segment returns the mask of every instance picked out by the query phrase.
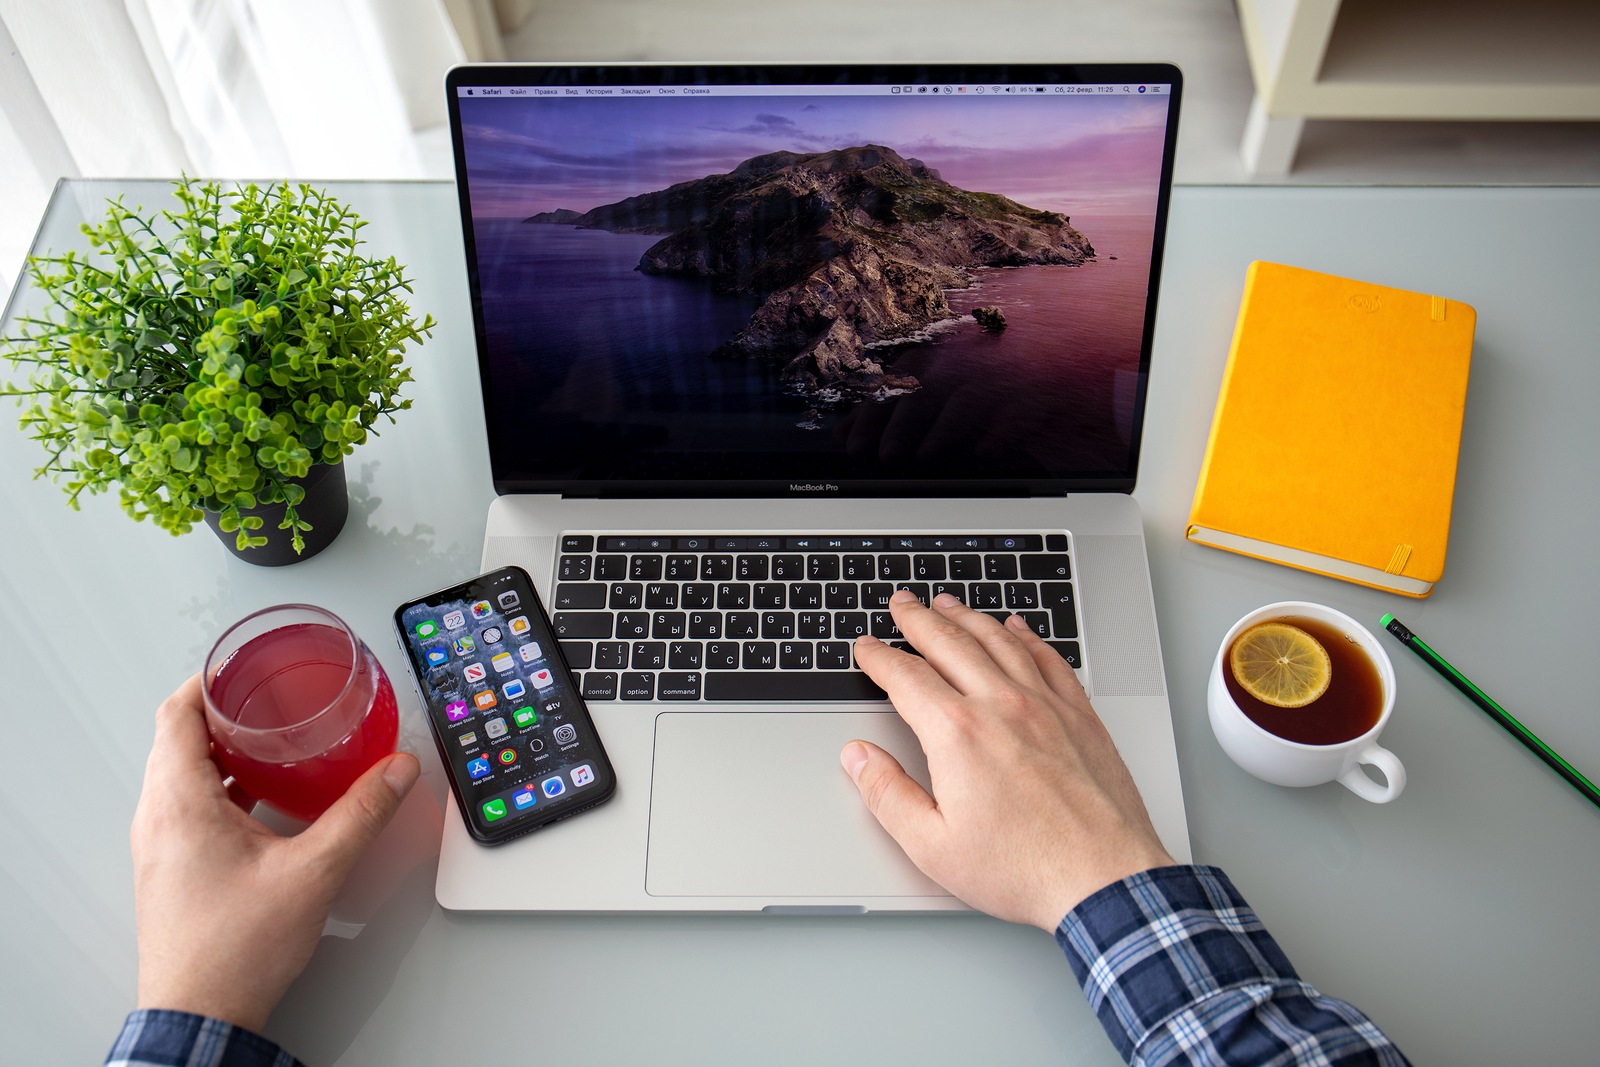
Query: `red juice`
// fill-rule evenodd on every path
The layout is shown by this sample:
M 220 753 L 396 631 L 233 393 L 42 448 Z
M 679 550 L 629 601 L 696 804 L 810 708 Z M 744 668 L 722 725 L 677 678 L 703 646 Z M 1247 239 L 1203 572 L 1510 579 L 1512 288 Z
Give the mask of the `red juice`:
M 211 681 L 210 695 L 224 722 L 211 724 L 219 762 L 244 791 L 288 815 L 309 821 L 323 812 L 369 767 L 395 750 L 398 728 L 397 706 L 392 686 L 372 653 L 357 640 L 352 677 L 352 635 L 336 627 L 314 623 L 301 623 L 273 629 L 250 640 L 226 659 Z

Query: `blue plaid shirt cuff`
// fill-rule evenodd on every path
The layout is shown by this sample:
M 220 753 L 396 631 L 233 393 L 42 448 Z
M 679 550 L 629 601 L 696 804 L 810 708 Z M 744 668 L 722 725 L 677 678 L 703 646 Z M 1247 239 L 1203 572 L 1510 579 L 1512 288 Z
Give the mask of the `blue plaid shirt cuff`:
M 305 1067 L 300 1062 L 273 1042 L 253 1032 L 216 1019 L 185 1012 L 164 1010 L 136 1010 L 129 1015 L 105 1062 L 107 1067 Z
M 1143 872 L 1096 892 L 1066 916 L 1055 935 L 1103 1028 L 1127 1063 L 1147 1065 L 1403 1065 L 1408 1062 L 1388 1038 L 1354 1006 L 1321 994 L 1300 979 L 1286 957 L 1223 872 L 1213 867 L 1173 866 Z

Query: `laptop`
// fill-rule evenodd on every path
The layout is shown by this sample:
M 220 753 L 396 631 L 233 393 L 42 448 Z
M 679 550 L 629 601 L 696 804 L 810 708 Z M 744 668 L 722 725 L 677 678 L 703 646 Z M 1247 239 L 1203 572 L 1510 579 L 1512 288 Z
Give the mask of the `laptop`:
M 1182 77 L 1171 65 L 626 65 L 464 65 L 446 78 L 495 499 L 488 513 L 483 569 L 518 564 L 532 576 L 618 775 L 615 798 L 590 812 L 493 849 L 473 842 L 455 811 L 448 813 L 435 888 L 440 905 L 454 910 L 831 913 L 959 911 L 964 906 L 919 872 L 867 812 L 837 756 L 852 737 L 878 742 L 927 785 L 925 757 L 883 693 L 854 667 L 850 642 L 862 632 L 899 642 L 886 602 L 902 586 L 926 600 L 943 591 L 999 618 L 1017 611 L 1074 666 L 1131 770 L 1167 850 L 1186 861 L 1189 845 L 1139 507 L 1133 502 Z

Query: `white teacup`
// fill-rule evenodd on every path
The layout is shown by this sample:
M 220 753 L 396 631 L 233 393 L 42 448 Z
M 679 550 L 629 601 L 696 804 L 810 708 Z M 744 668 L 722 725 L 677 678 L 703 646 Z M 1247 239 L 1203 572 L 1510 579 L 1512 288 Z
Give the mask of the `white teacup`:
M 1244 770 L 1266 781 L 1283 786 L 1306 787 L 1336 780 L 1362 798 L 1375 803 L 1387 803 L 1400 795 L 1406 784 L 1405 768 L 1394 754 L 1376 743 L 1394 708 L 1396 683 L 1392 662 L 1374 636 L 1352 618 L 1332 608 L 1309 602 L 1279 602 L 1257 609 L 1235 623 L 1224 638 L 1213 665 L 1208 690 L 1208 711 L 1213 730 L 1224 751 Z M 1360 735 L 1334 744 L 1306 744 L 1279 737 L 1250 719 L 1231 696 L 1224 678 L 1228 650 L 1239 633 L 1260 622 L 1296 617 L 1321 621 L 1353 639 L 1377 669 L 1382 691 L 1382 709 L 1375 725 Z M 1380 785 L 1361 769 L 1361 764 L 1379 768 L 1388 784 Z

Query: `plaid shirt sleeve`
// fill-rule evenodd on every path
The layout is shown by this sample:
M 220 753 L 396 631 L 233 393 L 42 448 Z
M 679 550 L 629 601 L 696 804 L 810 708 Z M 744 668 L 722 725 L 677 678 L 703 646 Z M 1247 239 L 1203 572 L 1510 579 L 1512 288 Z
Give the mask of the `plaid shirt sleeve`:
M 137 1010 L 129 1015 L 105 1062 L 107 1067 L 305 1067 L 301 1062 L 269 1040 L 251 1031 L 220 1020 L 186 1012 L 163 1010 Z
M 1118 1051 L 1128 1063 L 1150 1067 L 1173 1065 L 1404 1065 L 1408 1062 L 1391 1041 L 1354 1006 L 1322 994 L 1299 978 L 1284 954 L 1223 872 L 1215 868 L 1174 866 L 1139 873 L 1090 896 L 1062 920 L 1055 935 L 1091 1005 Z

